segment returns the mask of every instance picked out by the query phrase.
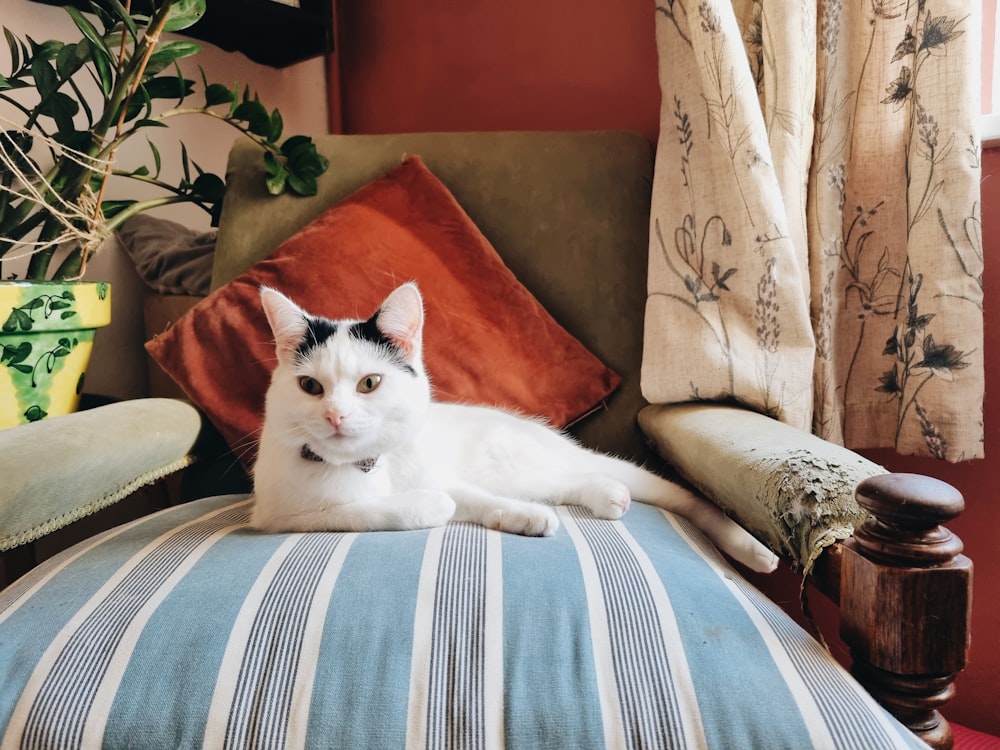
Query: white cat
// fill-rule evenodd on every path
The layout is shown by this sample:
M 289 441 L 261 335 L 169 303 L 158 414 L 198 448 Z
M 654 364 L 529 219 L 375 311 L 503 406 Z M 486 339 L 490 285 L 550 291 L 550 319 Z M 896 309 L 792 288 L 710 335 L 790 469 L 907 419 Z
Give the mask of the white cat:
M 777 557 L 711 503 L 634 464 L 585 449 L 566 436 L 536 421 L 491 408 L 432 402 L 429 381 L 422 362 L 423 302 L 415 283 L 399 286 L 368 321 L 333 321 L 308 314 L 277 290 L 262 288 L 261 300 L 276 341 L 277 364 L 267 393 L 264 425 L 254 471 L 253 525 L 265 531 L 348 531 L 412 529 L 443 525 L 450 520 L 470 522 L 522 535 L 551 536 L 560 524 L 551 505 L 572 504 L 585 507 L 600 519 L 618 519 L 626 512 L 633 497 L 685 516 L 702 529 L 717 546 L 754 570 L 768 572 L 775 568 Z

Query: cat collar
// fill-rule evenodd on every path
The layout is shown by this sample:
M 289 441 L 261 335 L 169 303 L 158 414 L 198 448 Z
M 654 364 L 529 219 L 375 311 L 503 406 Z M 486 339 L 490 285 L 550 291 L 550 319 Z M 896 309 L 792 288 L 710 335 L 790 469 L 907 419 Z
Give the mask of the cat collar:
M 366 474 L 375 467 L 379 457 L 360 459 L 352 464 Z M 306 443 L 301 447 L 300 455 L 302 459 L 315 462 L 322 462 L 325 460 L 313 451 Z

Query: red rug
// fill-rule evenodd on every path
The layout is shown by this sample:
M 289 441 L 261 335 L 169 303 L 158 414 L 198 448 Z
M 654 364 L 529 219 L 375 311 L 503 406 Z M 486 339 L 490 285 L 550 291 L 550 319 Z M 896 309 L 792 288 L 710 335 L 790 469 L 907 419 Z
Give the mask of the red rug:
M 954 750 L 1000 750 L 1000 738 L 953 723 L 952 726 L 954 737 Z

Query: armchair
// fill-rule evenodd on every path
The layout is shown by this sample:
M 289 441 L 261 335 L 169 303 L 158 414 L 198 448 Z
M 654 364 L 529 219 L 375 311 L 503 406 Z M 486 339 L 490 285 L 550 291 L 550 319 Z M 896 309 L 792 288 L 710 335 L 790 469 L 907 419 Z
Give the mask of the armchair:
M 105 414 L 137 421 L 112 423 L 121 444 L 95 446 L 108 454 L 91 464 L 91 476 L 120 488 L 132 485 L 110 469 L 152 478 L 148 464 L 126 467 L 118 458 L 162 433 L 178 436 L 153 463 L 177 469 L 193 457 L 199 473 L 185 478 L 185 494 L 198 498 L 110 530 L 59 554 L 0 592 L 0 745 L 42 747 L 194 746 L 460 747 L 896 747 L 950 746 L 950 731 L 937 710 L 949 698 L 968 646 L 971 563 L 961 555 L 961 543 L 939 525 L 961 511 L 961 496 L 935 480 L 890 474 L 849 451 L 731 405 L 647 406 L 639 388 L 652 148 L 637 134 L 601 132 L 328 136 L 317 139 L 332 168 L 313 199 L 270 198 L 259 190 L 257 154 L 237 143 L 230 157 L 227 196 L 215 250 L 212 286 L 218 291 L 239 280 L 280 246 L 320 220 L 325 211 L 415 153 L 444 184 L 519 280 L 562 326 L 622 378 L 616 391 L 570 429 L 585 445 L 648 462 L 697 486 L 840 602 L 855 678 L 685 523 L 640 502 L 619 522 L 596 521 L 573 509 L 562 513 L 563 529 L 552 539 L 524 539 L 457 523 L 430 531 L 267 535 L 248 529 L 248 494 L 221 494 L 196 479 L 234 473 L 234 453 L 195 448 L 195 412 L 185 403 L 152 399 L 113 405 L 0 435 L 2 546 L 15 546 L 117 494 L 66 476 L 22 493 L 24 467 L 10 456 L 22 440 L 47 440 L 50 434 L 109 435 Z M 203 412 L 218 415 L 232 405 L 207 402 L 183 369 L 175 371 Z M 338 270 L 338 247 L 331 244 L 329 264 L 310 269 L 316 285 Z M 157 332 L 186 321 L 157 319 L 155 303 L 146 327 Z M 191 351 L 164 356 L 163 345 L 151 347 L 170 370 Z M 217 312 L 209 297 L 188 315 Z M 143 409 L 170 409 L 176 425 Z

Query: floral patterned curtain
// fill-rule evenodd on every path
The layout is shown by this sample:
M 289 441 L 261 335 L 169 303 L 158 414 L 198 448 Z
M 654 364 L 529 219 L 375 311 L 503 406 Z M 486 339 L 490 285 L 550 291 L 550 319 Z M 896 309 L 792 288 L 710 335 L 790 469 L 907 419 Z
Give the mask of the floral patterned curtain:
M 658 0 L 655 10 L 662 102 L 650 229 L 650 266 L 643 376 L 644 395 L 653 403 L 731 399 L 853 448 L 884 447 L 956 461 L 983 456 L 983 256 L 979 203 L 980 149 L 977 132 L 980 52 L 974 3 L 949 0 L 786 1 L 782 0 Z

